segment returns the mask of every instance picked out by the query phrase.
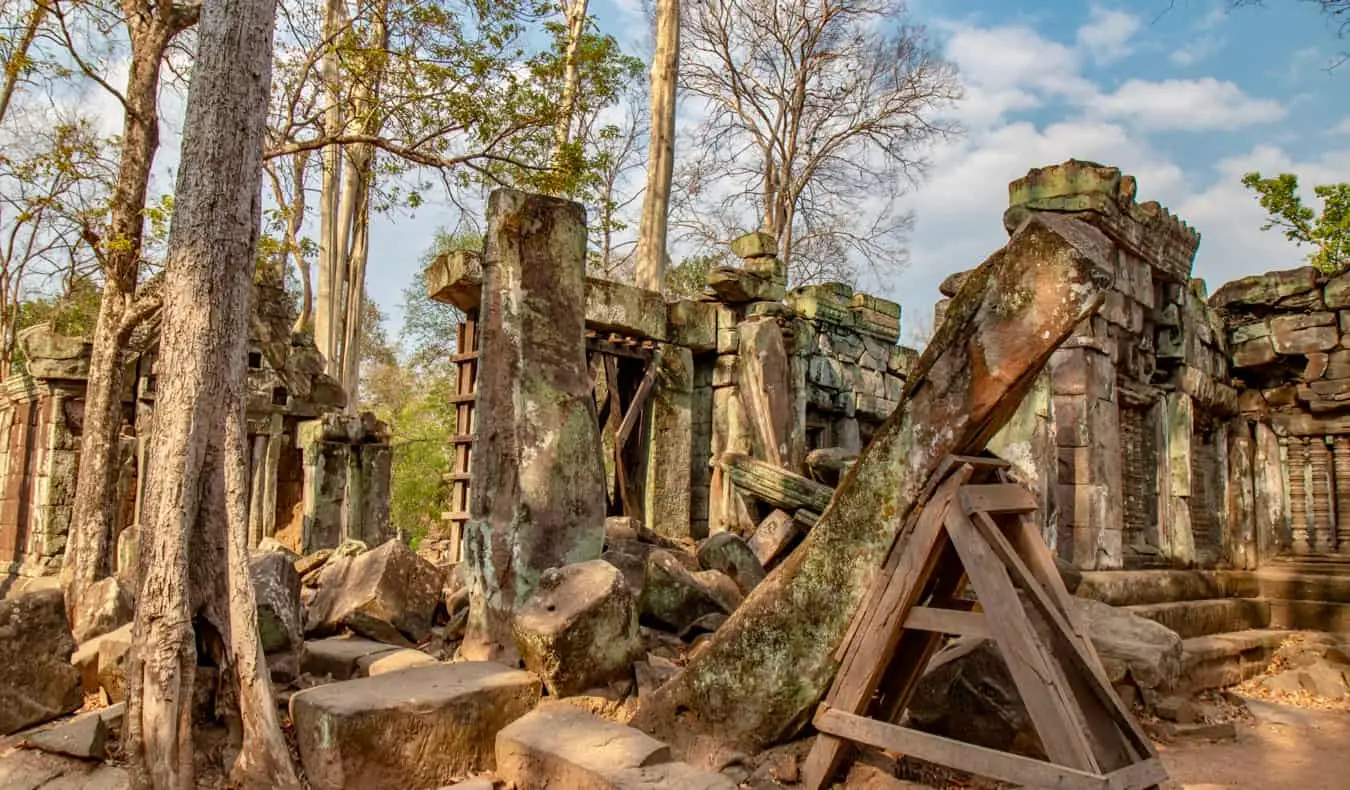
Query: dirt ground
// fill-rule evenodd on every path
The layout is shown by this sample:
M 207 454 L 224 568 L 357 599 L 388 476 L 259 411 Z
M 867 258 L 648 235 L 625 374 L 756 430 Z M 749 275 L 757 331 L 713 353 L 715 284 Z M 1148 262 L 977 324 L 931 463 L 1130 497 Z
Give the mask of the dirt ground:
M 1342 711 L 1311 710 L 1284 705 L 1252 701 L 1247 703 L 1256 721 L 1239 726 L 1236 742 L 1159 745 L 1159 751 L 1172 779 L 1167 790 L 1273 790 L 1279 788 L 1303 790 L 1344 790 L 1350 786 L 1350 714 Z

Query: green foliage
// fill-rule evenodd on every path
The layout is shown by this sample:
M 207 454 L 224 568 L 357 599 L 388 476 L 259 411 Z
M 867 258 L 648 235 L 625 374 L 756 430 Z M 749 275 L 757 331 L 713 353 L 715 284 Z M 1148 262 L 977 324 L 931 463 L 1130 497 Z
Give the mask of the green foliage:
M 714 268 L 725 263 L 718 255 L 703 255 L 682 259 L 679 263 L 669 267 L 665 275 L 665 293 L 671 297 L 693 298 L 705 290 L 707 274 Z
M 1256 171 L 1243 176 L 1242 184 L 1258 193 L 1260 205 L 1268 212 L 1268 220 L 1262 226 L 1262 230 L 1280 229 L 1287 239 L 1301 246 L 1308 245 L 1314 248 L 1309 255 L 1310 262 L 1319 269 L 1331 273 L 1338 273 L 1350 268 L 1350 182 L 1314 186 L 1314 194 L 1323 204 L 1320 214 L 1303 203 L 1298 191 L 1298 177 L 1293 174 L 1281 174 L 1273 178 L 1264 178 Z
M 87 278 L 80 278 L 73 281 L 62 295 L 32 297 L 19 303 L 14 323 L 15 336 L 24 329 L 42 323 L 51 323 L 55 333 L 75 337 L 91 337 L 96 322 L 100 304 L 101 288 L 93 281 Z M 14 372 L 23 371 L 25 362 L 21 348 L 16 345 L 12 353 L 11 365 Z

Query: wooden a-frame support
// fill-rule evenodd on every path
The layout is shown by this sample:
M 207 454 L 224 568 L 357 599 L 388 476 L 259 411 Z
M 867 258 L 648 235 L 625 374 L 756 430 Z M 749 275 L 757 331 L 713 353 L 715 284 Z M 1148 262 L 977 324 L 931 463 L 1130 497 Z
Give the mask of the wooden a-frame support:
M 841 647 L 841 667 L 813 722 L 820 734 L 803 768 L 805 787 L 820 790 L 833 777 L 851 741 L 910 756 L 924 761 L 1028 787 L 1074 790 L 1142 790 L 1160 785 L 1167 777 L 1153 746 L 1113 690 L 1098 657 L 1076 615 L 1068 593 L 1031 515 L 1037 508 L 1028 490 L 1005 480 L 1006 463 L 986 458 L 947 458 L 896 541 Z M 989 637 L 998 645 L 1046 753 L 1048 762 L 988 749 L 900 726 L 899 721 L 944 634 Z M 981 612 L 959 598 L 967 583 L 974 589 Z

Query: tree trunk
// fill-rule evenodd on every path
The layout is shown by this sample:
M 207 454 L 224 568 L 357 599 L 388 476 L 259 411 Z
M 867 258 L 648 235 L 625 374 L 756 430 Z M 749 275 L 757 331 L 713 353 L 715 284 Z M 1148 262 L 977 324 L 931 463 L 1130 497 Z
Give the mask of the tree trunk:
M 707 762 L 729 749 L 752 754 L 793 733 L 807 721 L 838 667 L 837 650 L 886 553 L 945 455 L 978 453 L 1013 413 L 1056 347 L 1103 302 L 1101 290 L 1113 268 L 1110 242 L 1096 230 L 1073 219 L 1052 215 L 1034 217 L 978 269 L 952 305 L 941 331 L 922 356 L 901 402 L 836 490 L 829 506 L 801 545 L 764 580 L 680 672 L 643 702 L 634 724 L 673 744 L 692 761 Z
M 316 346 L 324 357 L 328 374 L 336 377 L 340 374 L 334 323 L 336 306 L 341 298 L 342 257 L 339 245 L 339 202 L 342 179 L 343 155 L 341 146 L 329 145 L 322 149 L 322 177 L 320 193 L 320 220 L 317 297 L 314 315 L 314 333 Z M 343 119 L 337 57 L 331 50 L 322 56 L 320 69 L 324 92 L 323 134 L 331 137 L 342 133 Z M 345 19 L 345 0 L 327 0 L 323 30 L 326 46 L 336 48 L 335 39 Z
M 648 179 L 640 223 L 636 259 L 636 283 L 638 287 L 659 291 L 663 286 L 667 252 L 668 221 L 671 184 L 673 174 L 676 85 L 678 70 L 680 23 L 679 0 L 659 0 L 656 24 L 656 48 L 651 69 L 651 104 Z
M 587 16 L 588 0 L 563 0 L 563 10 L 568 37 L 564 59 L 564 79 L 557 121 L 555 125 L 555 166 L 559 163 L 563 150 L 570 142 L 572 124 L 580 80 L 578 61 L 578 54 Z
M 242 742 L 229 776 L 233 787 L 300 787 L 278 721 L 260 644 L 246 547 L 247 495 L 244 450 L 245 365 L 253 273 L 261 214 L 261 159 L 270 83 L 274 0 L 206 0 L 188 100 L 180 169 L 166 265 L 164 318 L 161 340 L 163 378 L 158 391 L 154 462 L 139 564 L 142 582 L 128 667 L 127 749 L 137 787 L 188 789 L 194 787 L 191 720 L 196 654 L 193 623 L 199 614 L 216 628 L 223 674 L 233 675 L 226 693 L 238 703 Z
M 119 168 L 110 207 L 109 238 L 102 240 L 101 264 L 105 281 L 95 328 L 85 398 L 82 443 L 72 514 L 61 578 L 69 612 L 86 588 L 110 573 L 117 504 L 117 456 L 122 417 L 123 369 L 121 347 L 135 326 L 127 325 L 140 267 L 147 189 L 158 141 L 158 96 L 160 67 L 171 38 L 188 24 L 169 11 L 127 17 L 132 53 L 125 98 L 126 106 Z

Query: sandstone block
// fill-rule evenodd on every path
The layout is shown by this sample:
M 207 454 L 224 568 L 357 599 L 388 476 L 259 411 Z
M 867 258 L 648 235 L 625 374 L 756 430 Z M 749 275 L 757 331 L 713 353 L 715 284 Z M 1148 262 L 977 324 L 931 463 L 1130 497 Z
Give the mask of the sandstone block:
M 1282 299 L 1311 291 L 1316 288 L 1317 272 L 1312 266 L 1289 270 L 1277 271 L 1240 278 L 1224 285 L 1210 297 L 1209 304 L 1214 307 L 1271 305 Z
M 1330 280 L 1323 289 L 1323 294 L 1326 307 L 1331 309 L 1350 308 L 1350 274 L 1343 274 Z
M 106 758 L 107 725 L 101 711 L 90 711 L 61 724 L 31 735 L 25 741 L 26 746 L 55 754 L 60 754 L 78 758 L 102 761 Z
M 439 256 L 426 271 L 426 281 L 429 297 L 436 301 L 450 304 L 467 311 L 477 310 L 481 302 L 483 275 L 480 253 L 470 250 L 455 250 L 450 253 Z
M 650 553 L 647 559 L 645 582 L 639 606 L 641 617 L 678 633 L 707 613 L 731 613 L 741 601 L 734 582 L 716 571 L 692 573 L 683 566 L 674 554 L 663 550 L 657 550 Z M 724 580 L 731 590 L 717 582 Z
M 667 305 L 667 335 L 672 343 L 688 348 L 695 353 L 702 353 L 715 350 L 718 342 L 717 309 L 713 304 L 688 300 L 680 300 Z
M 750 550 L 764 567 L 769 567 L 786 552 L 795 538 L 801 532 L 801 527 L 792 515 L 782 510 L 773 510 L 758 526 L 748 543 Z
M 776 238 L 770 234 L 762 232 L 755 232 L 738 237 L 731 242 L 731 250 L 736 257 L 744 259 L 776 256 L 778 252 Z
M 1278 356 L 1269 336 L 1244 342 L 1234 347 L 1232 351 L 1232 363 L 1234 367 L 1255 367 L 1273 362 Z
M 514 624 L 516 644 L 527 669 L 539 675 L 552 696 L 571 696 L 628 676 L 633 660 L 641 654 L 636 605 L 622 572 L 604 560 L 596 560 L 544 571 L 534 594 L 518 611 Z
M 63 594 L 58 588 L 25 593 L 10 599 L 0 600 L 0 736 L 49 720 L 78 708 L 82 702 L 80 672 L 70 662 L 75 646 L 66 618 Z
M 82 644 L 90 639 L 110 632 L 130 622 L 134 616 L 134 599 L 130 591 L 118 577 L 107 577 L 89 587 L 75 607 L 72 634 L 76 642 Z
M 737 785 L 721 775 L 697 770 L 687 764 L 671 762 L 671 753 L 666 745 L 633 728 L 607 721 L 573 706 L 553 704 L 543 706 L 505 728 L 497 736 L 498 774 L 520 790 L 632 790 L 669 787 L 691 790 L 731 790 Z
M 97 644 L 97 670 L 98 684 L 108 696 L 109 700 L 114 703 L 124 701 L 126 697 L 125 676 L 126 662 L 132 645 L 132 623 L 94 640 Z
M 448 784 L 453 778 L 494 767 L 493 747 L 497 732 L 535 707 L 540 693 L 540 682 L 531 674 L 491 662 L 463 662 L 424 667 L 302 690 L 291 698 L 290 708 L 296 731 L 300 757 L 311 786 L 317 790 L 347 790 L 353 788 L 433 788 Z
M 1330 350 L 1339 344 L 1340 338 L 1337 318 L 1335 313 L 1327 312 L 1278 316 L 1271 319 L 1271 340 L 1274 350 L 1281 354 L 1304 354 L 1312 352 Z
M 254 588 L 259 632 L 264 652 L 268 654 L 287 650 L 298 651 L 303 643 L 302 613 L 300 598 L 301 580 L 293 560 L 287 553 L 273 551 L 256 554 L 250 559 L 250 573 Z
M 731 532 L 722 532 L 709 537 L 700 544 L 697 554 L 700 566 L 706 570 L 720 571 L 730 577 L 742 594 L 748 594 L 766 575 L 762 565 L 754 553 L 743 539 Z
M 351 636 L 340 636 L 324 639 L 306 641 L 300 670 L 319 679 L 330 677 L 335 680 L 346 680 L 357 676 L 360 660 L 388 654 L 400 649 L 395 646 Z M 371 661 L 366 660 L 367 667 Z
M 783 284 L 777 283 L 742 269 L 727 267 L 720 267 L 709 272 L 707 276 L 708 286 L 724 301 L 735 304 L 760 301 L 781 301 L 785 295 L 785 288 Z
M 667 341 L 667 306 L 660 293 L 639 288 L 615 281 L 589 277 L 586 281 L 586 294 L 585 317 L 587 326 L 660 341 Z
M 416 667 L 439 663 L 433 657 L 419 650 L 403 648 L 396 649 L 368 654 L 356 659 L 355 677 L 372 677 Z
M 391 644 L 406 646 L 423 640 L 429 632 L 443 583 L 439 570 L 395 539 L 336 566 L 331 560 L 324 572 L 320 590 L 311 607 L 305 630 L 307 634 L 320 636 L 334 634 L 344 627 L 359 634 Z

